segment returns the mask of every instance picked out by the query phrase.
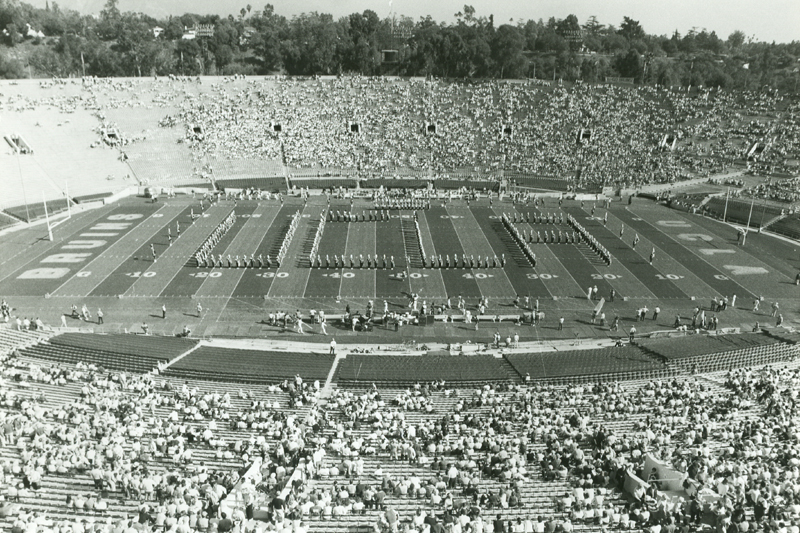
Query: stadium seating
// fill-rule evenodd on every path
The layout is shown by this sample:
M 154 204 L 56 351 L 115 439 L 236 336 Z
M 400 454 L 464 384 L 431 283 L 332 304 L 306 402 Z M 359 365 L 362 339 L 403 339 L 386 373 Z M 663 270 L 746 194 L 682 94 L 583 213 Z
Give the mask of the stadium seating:
M 490 381 L 504 372 L 516 373 L 505 361 L 534 364 L 536 354 L 507 355 L 505 359 L 482 356 L 403 357 L 350 354 L 343 362 L 350 361 L 351 372 L 359 364 L 363 373 L 383 370 L 395 383 L 379 390 L 385 413 L 401 410 L 404 426 L 438 424 L 457 413 L 465 424 L 472 417 L 498 417 L 499 411 L 520 401 L 514 388 L 499 387 L 489 393 L 485 380 L 465 378 L 484 375 Z M 219 421 L 215 436 L 229 444 L 222 448 L 187 442 L 193 458 L 189 463 L 176 462 L 170 454 L 155 453 L 144 458 L 149 472 L 177 477 L 201 462 L 211 471 L 232 472 L 244 466 L 233 443 L 264 435 L 260 431 L 234 423 L 250 408 L 251 398 L 278 403 L 280 412 L 301 417 L 308 408 L 291 408 L 288 394 L 274 387 L 254 394 L 227 376 L 218 376 L 219 368 L 230 367 L 236 354 L 249 361 L 269 354 L 271 366 L 279 372 L 288 364 L 305 367 L 310 354 L 269 352 L 202 347 L 189 355 L 206 350 L 202 362 L 221 362 L 223 366 L 205 367 L 205 378 L 199 381 L 181 373 L 168 372 L 158 379 L 172 384 L 163 390 L 165 398 L 194 389 L 196 395 L 223 395 L 230 402 L 219 414 L 230 414 L 230 424 Z M 535 404 L 546 401 L 547 409 L 533 408 L 544 424 L 565 420 L 576 412 L 591 413 L 589 426 L 580 430 L 594 435 L 599 425 L 622 436 L 643 435 L 658 409 L 681 413 L 682 403 L 673 408 L 663 400 L 666 387 L 685 388 L 690 380 L 684 376 L 670 384 L 652 380 L 668 376 L 656 370 L 631 371 L 626 373 L 591 374 L 592 382 L 610 386 L 617 377 L 640 375 L 634 380 L 622 383 L 612 397 L 618 401 L 635 399 L 635 411 L 625 414 L 598 410 L 597 391 L 588 386 L 558 386 L 534 384 L 527 390 Z M 17 503 L 23 510 L 38 512 L 53 521 L 87 520 L 98 523 L 135 516 L 143 501 L 138 497 L 127 497 L 119 488 L 98 492 L 88 472 L 75 471 L 65 475 L 45 473 L 39 490 L 26 492 Z M 418 462 L 392 458 L 371 424 L 355 425 L 338 400 L 342 394 L 355 399 L 374 392 L 371 381 L 359 378 L 361 388 L 336 389 L 326 411 L 332 422 L 319 430 L 329 445 L 346 434 L 346 442 L 362 441 L 363 480 L 377 486 L 385 476 L 398 481 L 412 476 L 434 481 L 447 474 L 431 467 L 435 454 L 426 454 Z M 555 479 L 545 478 L 539 458 L 553 452 L 544 440 L 511 417 L 512 437 L 529 431 L 527 481 L 520 485 L 521 506 L 486 508 L 484 515 L 511 521 L 539 516 L 564 520 L 571 514 L 557 503 L 574 489 L 577 478 L 571 475 Z M 36 368 L 49 365 L 38 353 L 25 353 L 13 363 L 34 382 L 11 382 L 4 393 L 39 400 L 51 424 L 60 424 L 49 411 L 84 401 L 81 391 L 85 384 L 80 380 L 57 384 L 38 380 Z M 540 360 L 558 381 L 558 367 L 568 367 L 562 373 L 624 368 L 654 360 L 647 348 L 630 346 L 621 348 L 546 353 Z M 374 508 L 337 517 L 310 513 L 302 518 L 311 533 L 347 533 L 372 531 L 383 510 Z M 761 364 L 774 360 L 773 355 L 789 348 L 796 353 L 796 345 L 782 342 L 760 343 L 749 336 L 726 345 L 739 347 L 730 363 Z M 384 505 L 397 510 L 405 521 L 420 509 L 431 510 L 429 498 L 402 495 L 388 489 Z M 340 468 L 338 473 L 329 473 L 307 481 L 313 491 L 336 492 L 357 480 Z M 689 386 L 703 392 L 705 402 L 732 396 L 723 376 L 709 376 Z M 109 505 L 106 511 L 75 510 L 66 504 L 68 497 L 97 494 Z M 594 490 L 604 496 L 604 508 L 623 509 L 629 502 L 612 487 L 601 487 Z M 510 484 L 494 476 L 481 475 L 476 486 L 479 491 L 498 493 Z M 356 459 L 330 449 L 317 468 L 344 467 L 344 461 Z M 0 446 L 0 461 L 19 461 L 20 451 L 16 442 Z M 147 424 L 167 419 L 175 407 L 168 401 L 154 409 L 154 417 L 144 419 Z M 413 376 L 424 382 L 444 380 L 447 385 L 423 393 L 411 386 Z M 736 424 L 759 412 L 757 407 L 742 406 L 741 411 L 732 413 L 727 423 Z M 423 398 L 429 409 L 401 408 L 394 398 Z M 27 341 L 32 337 L 27 333 L 0 329 L 0 341 Z M 586 533 L 606 530 L 593 520 L 575 522 L 573 530 Z M 717 431 L 704 444 L 712 454 L 728 445 Z M 119 346 L 120 350 L 135 353 L 141 348 L 135 341 L 111 344 L 104 340 L 96 345 Z M 463 487 L 458 481 L 452 489 L 456 506 L 469 500 L 461 494 Z M 203 430 L 208 419 L 184 419 L 181 424 Z M 88 342 L 61 335 L 58 339 L 87 349 Z M 443 435 L 442 444 L 454 444 L 460 437 L 458 432 Z M 446 376 L 458 373 L 464 380 L 452 386 Z M 55 350 L 71 350 L 74 346 L 42 343 Z M 687 358 L 674 357 L 675 361 L 702 361 L 705 354 Z M 14 518 L 0 519 L 0 528 L 9 530 Z M 591 453 L 591 439 L 582 440 L 579 448 Z M 120 391 L 122 397 L 139 398 L 134 389 Z M 481 449 L 475 457 L 490 457 L 493 452 Z M 58 367 L 74 371 L 72 363 L 58 363 Z M 458 456 L 443 455 L 445 462 L 457 462 Z M 726 352 L 715 352 L 709 358 L 726 358 Z M 417 372 L 404 381 L 400 372 Z M 127 441 L 122 445 L 127 454 L 133 444 Z M 692 336 L 693 341 L 706 341 L 706 337 Z M 271 442 L 279 436 L 266 435 Z
M 428 182 L 427 179 L 403 178 L 398 178 L 394 179 L 365 179 L 360 181 L 360 187 L 364 188 L 375 189 L 382 187 L 389 189 L 396 189 L 400 188 L 413 189 L 420 189 L 426 187 Z
M 737 368 L 759 366 L 792 360 L 800 354 L 800 347 L 783 343 L 774 343 L 748 347 L 744 349 L 699 355 L 688 359 L 677 359 L 676 362 L 693 373 L 705 373 L 731 370 Z
M 750 202 L 739 200 L 728 200 L 727 212 L 725 206 L 725 198 L 719 198 L 715 197 L 710 199 L 703 207 L 705 211 L 721 219 L 724 215 L 727 221 L 734 222 L 745 225 L 750 221 L 750 227 L 759 228 L 762 223 L 766 223 L 777 216 L 781 214 L 782 209 L 774 206 L 767 206 L 757 201 L 755 205 Z
M 227 179 L 217 179 L 216 182 L 217 187 L 222 189 L 231 188 L 237 189 L 250 188 L 254 188 L 270 192 L 286 192 L 286 179 L 281 175 L 280 177 L 264 177 Z
M 624 346 L 626 347 L 534 353 L 526 354 L 508 353 L 504 357 L 521 376 L 529 375 L 532 380 L 568 380 L 566 381 L 609 379 L 647 379 L 670 374 L 665 365 L 636 346 Z
M 294 352 L 275 352 L 255 350 L 247 350 L 202 346 L 172 366 L 164 374 L 168 376 L 240 383 L 274 383 L 300 375 L 304 380 L 325 380 L 334 360 L 334 356 Z
M 775 232 L 793 239 L 800 239 L 800 216 L 796 215 L 788 216 L 774 223 L 769 226 L 769 231 Z
M 50 343 L 61 346 L 80 349 L 85 348 L 158 361 L 169 361 L 191 349 L 196 345 L 197 341 L 184 338 L 122 334 L 94 335 L 79 333 L 67 333 L 50 338 Z
M 153 358 L 107 351 L 93 348 L 52 344 L 44 342 L 20 351 L 22 355 L 58 362 L 75 364 L 80 363 L 92 364 L 107 369 L 140 373 L 146 373 L 155 369 L 158 365 L 159 361 Z
M 502 360 L 489 355 L 457 356 L 459 355 L 386 356 L 350 354 L 338 364 L 335 380 L 339 385 L 349 385 L 363 383 L 390 384 L 394 386 L 439 380 L 458 383 L 460 385 L 485 382 L 518 381 L 519 377 L 515 375 L 511 369 L 507 368 Z
M 732 335 L 696 335 L 674 338 L 645 339 L 637 342 L 642 348 L 666 361 L 691 358 L 701 355 L 719 353 L 746 348 L 773 344 L 779 342 L 777 339 L 760 333 Z
M 11 226 L 19 223 L 20 221 L 19 219 L 4 212 L 0 211 L 0 230 L 4 229 Z
M 448 190 L 466 188 L 481 191 L 485 190 L 490 191 L 497 191 L 499 188 L 499 182 L 475 178 L 467 179 L 438 179 L 434 181 L 434 188 Z
M 17 349 L 22 349 L 37 344 L 49 336 L 47 333 L 34 331 L 19 331 L 6 327 L 0 327 L 0 354 L 7 354 L 12 352 Z
M 333 177 L 327 178 L 323 177 L 317 178 L 312 177 L 308 178 L 302 178 L 292 177 L 290 180 L 290 186 L 301 188 L 320 189 L 343 188 L 349 189 L 351 188 L 355 188 L 357 180 L 353 178 L 339 178 Z

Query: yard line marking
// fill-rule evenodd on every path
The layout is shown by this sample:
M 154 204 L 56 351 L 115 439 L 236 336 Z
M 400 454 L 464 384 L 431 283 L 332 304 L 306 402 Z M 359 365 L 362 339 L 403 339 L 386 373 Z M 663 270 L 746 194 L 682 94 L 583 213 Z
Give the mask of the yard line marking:
M 351 226 L 351 222 L 348 222 L 346 239 L 344 249 L 344 253 L 347 253 L 350 234 Z M 337 293 L 340 300 L 342 297 L 341 290 L 342 292 L 342 281 L 343 277 L 339 276 L 339 289 Z M 342 264 L 344 267 L 344 260 L 345 262 L 344 255 L 342 257 Z
M 78 272 L 85 271 L 93 264 L 103 258 L 104 253 L 100 253 L 99 255 L 87 263 L 54 290 L 51 294 L 54 294 L 61 290 L 62 287 L 74 279 Z M 143 220 L 140 224 L 112 243 L 106 250 L 106 252 L 110 251 L 116 246 L 122 244 L 126 237 L 138 229 L 145 227 L 147 220 Z M 106 276 L 97 282 L 86 294 L 88 295 L 92 293 L 99 285 L 105 281 L 108 276 Z M 182 208 L 167 223 L 167 225 L 183 212 Z M 157 213 L 168 206 L 165 204 L 160 206 L 153 214 Z M 125 255 L 119 256 L 110 256 L 104 258 L 106 259 L 121 257 L 130 257 Z M 112 275 L 116 271 L 116 267 L 111 271 Z M 110 233 L 107 235 L 118 235 L 115 233 Z M 137 247 L 134 252 L 139 248 Z
M 307 288 L 313 268 L 309 266 L 309 269 L 307 273 L 305 282 L 302 293 L 297 297 L 304 298 L 306 293 Z M 322 214 L 326 208 L 322 206 L 322 209 L 318 212 L 318 216 L 322 216 Z M 313 258 L 309 257 L 310 261 L 310 264 L 312 264 Z M 302 211 L 305 211 L 306 207 L 305 205 Z M 341 289 L 341 283 L 340 285 L 340 291 Z M 321 239 L 320 242 L 321 244 Z
M 34 255 L 20 267 L 12 270 L 0 278 L 0 282 L 4 281 L 15 274 L 24 269 L 31 263 L 51 252 L 55 248 L 74 237 L 78 233 L 85 230 L 85 228 L 96 223 L 102 218 L 109 215 L 119 209 L 120 205 L 116 205 L 108 210 L 102 209 L 86 212 L 88 214 L 93 214 L 97 216 L 88 218 L 92 221 L 86 224 L 82 224 L 80 228 L 76 229 L 71 233 L 62 238 L 47 242 L 46 249 Z M 31 250 L 41 240 L 37 237 L 33 244 L 29 244 L 27 248 L 22 248 L 15 254 L 7 258 L 2 262 L 0 262 L 0 266 L 14 260 L 19 256 Z M 68 220 L 73 221 L 77 224 L 83 217 L 76 216 Z

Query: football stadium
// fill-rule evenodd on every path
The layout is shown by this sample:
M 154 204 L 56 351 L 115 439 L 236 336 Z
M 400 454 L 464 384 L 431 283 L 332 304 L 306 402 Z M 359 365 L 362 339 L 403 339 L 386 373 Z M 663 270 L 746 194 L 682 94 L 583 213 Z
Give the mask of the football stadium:
M 0 328 L 0 529 L 17 533 L 56 532 L 509 533 L 638 531 L 797 532 L 800 525 L 800 433 L 798 427 L 800 284 L 800 102 L 769 87 L 734 90 L 717 87 L 528 79 L 467 81 L 401 76 L 169 76 L 0 80 L 0 295 L 3 301 Z

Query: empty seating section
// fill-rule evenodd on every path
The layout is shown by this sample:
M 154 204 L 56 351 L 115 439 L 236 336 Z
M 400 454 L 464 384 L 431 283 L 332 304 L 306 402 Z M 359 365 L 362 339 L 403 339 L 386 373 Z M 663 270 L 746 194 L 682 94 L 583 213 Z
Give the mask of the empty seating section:
M 41 343 L 20 351 L 21 355 L 71 364 L 81 363 L 92 364 L 107 369 L 143 373 L 150 372 L 158 366 L 158 360 L 151 358 L 143 358 L 135 355 L 123 354 L 87 347 L 79 347 L 46 343 Z
M 800 344 L 800 332 L 785 332 L 779 328 L 774 331 L 767 332 L 769 335 L 782 342 L 793 344 Z
M 506 354 L 505 358 L 521 376 L 529 375 L 533 380 L 589 377 L 598 380 L 601 376 L 613 379 L 625 378 L 629 379 L 655 377 L 664 374 L 667 369 L 665 365 L 636 346 L 621 347 L 522 354 Z
M 41 334 L 37 332 L 25 331 L 19 331 L 9 328 L 0 328 L 0 354 L 7 354 L 12 352 L 17 349 L 24 348 L 38 343 L 42 340 L 46 338 L 46 334 Z
M 80 204 L 89 203 L 95 201 L 99 201 L 105 198 L 112 196 L 113 192 L 105 192 L 103 193 L 98 193 L 79 196 L 73 197 L 72 199 L 75 204 Z
M 196 345 L 197 341 L 183 338 L 122 334 L 94 335 L 79 333 L 67 333 L 50 338 L 51 344 L 78 349 L 84 348 L 97 350 L 136 357 L 149 360 L 150 367 L 154 366 L 152 360 L 161 361 L 169 361 L 191 349 Z
M 3 210 L 5 215 L 21 220 L 28 221 L 36 220 L 45 216 L 45 203 L 28 203 L 30 204 L 6 208 Z M 67 210 L 67 206 L 65 201 L 53 201 L 47 203 L 46 208 L 47 212 L 50 216 Z
M 434 182 L 434 187 L 438 189 L 460 189 L 462 188 L 480 190 L 495 191 L 499 190 L 499 184 L 497 181 L 483 180 L 475 178 L 477 179 L 439 179 Z
M 399 188 L 414 189 L 420 189 L 426 187 L 428 182 L 426 179 L 404 178 L 398 178 L 396 179 L 365 179 L 360 181 L 360 187 L 365 188 L 376 189 L 381 187 L 395 189 Z
M 565 179 L 542 177 L 535 177 L 515 175 L 506 173 L 506 177 L 513 183 L 520 187 L 540 189 L 559 191 L 568 191 L 574 186 L 574 182 Z
M 677 359 L 677 363 L 686 369 L 698 373 L 703 373 L 730 370 L 738 368 L 756 366 L 775 363 L 794 359 L 800 352 L 800 346 L 782 343 L 775 343 L 766 345 L 753 346 L 737 350 L 699 355 L 689 359 Z
M 20 223 L 20 220 L 5 213 L 0 210 L 0 230 L 4 229 L 13 225 Z
M 343 188 L 355 188 L 357 180 L 353 178 L 322 177 L 316 178 L 313 177 L 309 178 L 290 178 L 290 186 L 299 188 L 320 189 Z
M 756 333 L 750 334 L 709 336 L 705 335 L 695 335 L 676 338 L 663 338 L 638 341 L 639 345 L 649 352 L 666 360 L 684 359 L 702 355 L 724 352 L 744 348 L 773 344 L 780 341 L 767 335 Z
M 300 375 L 305 380 L 325 380 L 333 363 L 334 356 L 294 352 L 264 351 L 202 346 L 166 370 L 165 375 L 178 377 L 249 383 L 272 383 Z
M 750 220 L 750 226 L 757 228 L 772 219 L 781 214 L 781 208 L 770 206 L 766 206 L 758 202 L 754 205 L 747 201 L 735 200 L 728 200 L 726 210 L 725 203 L 725 198 L 715 198 L 710 199 L 704 206 L 703 209 L 708 212 L 719 218 L 725 217 L 727 221 L 735 222 L 741 224 L 747 224 Z
M 468 383 L 495 382 L 512 380 L 517 382 L 519 377 L 510 373 L 501 360 L 490 355 L 457 356 L 383 356 L 351 354 L 339 362 L 335 379 L 338 385 L 361 383 L 393 384 L 399 385 L 440 380 L 447 382 Z
M 286 191 L 286 179 L 282 176 L 277 177 L 265 177 L 249 178 L 227 179 L 216 179 L 216 186 L 223 189 L 230 188 L 237 189 L 254 188 L 270 192 Z
M 769 231 L 781 234 L 793 239 L 800 239 L 800 215 L 791 215 L 775 222 L 769 226 Z

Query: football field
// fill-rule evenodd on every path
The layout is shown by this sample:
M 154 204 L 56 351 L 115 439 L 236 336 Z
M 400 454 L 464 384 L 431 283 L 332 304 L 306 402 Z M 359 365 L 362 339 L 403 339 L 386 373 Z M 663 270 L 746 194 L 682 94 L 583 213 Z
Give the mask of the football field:
M 596 287 L 609 313 L 628 314 L 640 306 L 669 308 L 665 324 L 677 313 L 685 316 L 694 306 L 707 307 L 713 297 L 736 297 L 736 307 L 749 312 L 756 298 L 763 298 L 763 311 L 775 300 L 791 318 L 800 290 L 794 283 L 799 261 L 796 243 L 751 233 L 745 246 L 738 245 L 736 230 L 719 222 L 667 208 L 646 201 L 598 203 L 546 199 L 543 203 L 433 201 L 428 210 L 380 210 L 367 200 L 325 202 L 325 197 L 312 197 L 306 204 L 292 197 L 284 201 L 221 201 L 202 210 L 199 201 L 181 197 L 156 203 L 136 198 L 76 215 L 54 229 L 54 241 L 48 241 L 34 228 L 0 238 L 0 296 L 17 301 L 47 300 L 39 309 L 53 323 L 72 305 L 106 306 L 126 317 L 122 323 L 136 323 L 131 315 L 166 305 L 189 311 L 198 304 L 214 312 L 208 323 L 260 316 L 271 310 L 319 309 L 340 313 L 348 303 L 360 309 L 369 300 L 386 300 L 393 310 L 406 309 L 412 294 L 434 306 L 463 297 L 469 307 L 488 297 L 490 312 L 509 314 L 515 312 L 511 302 L 516 296 L 557 313 L 586 313 L 597 304 L 586 297 L 590 287 Z M 231 212 L 236 220 L 212 248 L 224 265 L 197 265 L 193 255 Z M 569 242 L 565 237 L 574 229 L 564 222 L 569 214 L 612 256 L 609 265 L 583 240 Z M 537 261 L 534 267 L 501 220 L 505 213 L 528 240 Z M 327 219 L 317 252 L 319 264 L 308 256 L 321 218 L 328 213 L 352 213 L 350 217 Z M 279 267 L 275 260 L 285 240 L 286 255 Z M 289 235 L 290 222 L 297 217 L 296 230 Z

